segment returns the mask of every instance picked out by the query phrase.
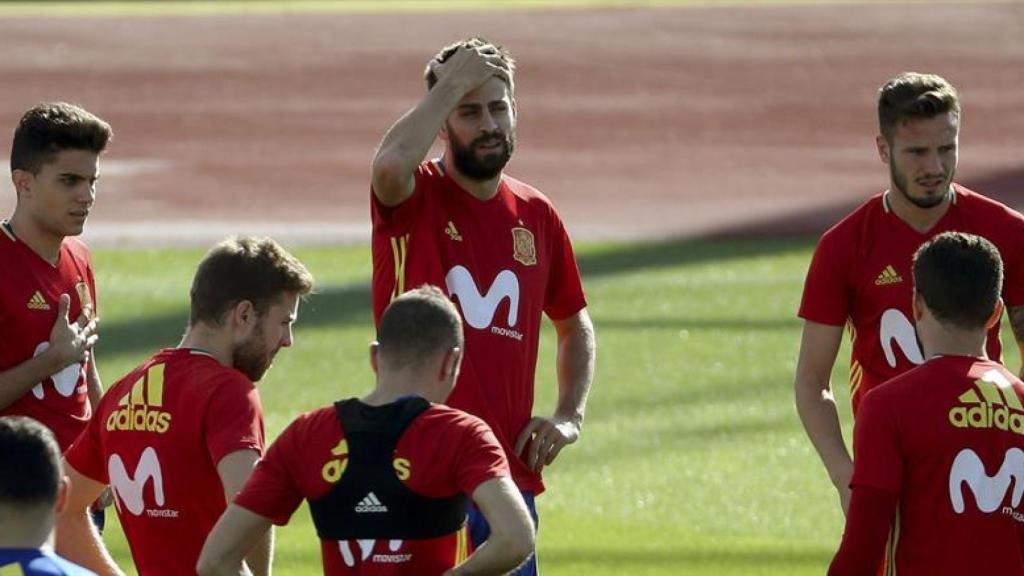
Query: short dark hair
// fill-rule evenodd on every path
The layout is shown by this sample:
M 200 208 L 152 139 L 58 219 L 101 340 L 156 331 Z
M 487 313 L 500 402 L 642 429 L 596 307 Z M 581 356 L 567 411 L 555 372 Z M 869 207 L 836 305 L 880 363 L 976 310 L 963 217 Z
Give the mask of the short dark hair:
M 10 161 L 12 170 L 24 170 L 37 175 L 44 165 L 53 161 L 59 152 L 70 149 L 90 151 L 99 154 L 104 151 L 113 134 L 109 124 L 81 107 L 63 102 L 39 104 L 24 113 L 14 133 Z
M 304 296 L 312 291 L 314 281 L 313 277 L 303 264 L 270 237 L 230 237 L 211 249 L 199 264 L 191 288 L 191 307 L 190 324 L 194 325 L 199 321 L 216 326 L 220 325 L 225 314 L 238 303 L 245 300 L 251 301 L 258 314 L 264 314 L 274 302 L 286 293 Z
M 946 232 L 935 237 L 922 245 L 914 255 L 913 272 L 916 292 L 923 298 L 926 305 L 940 322 L 961 329 L 984 329 L 996 306 L 1001 292 L 1003 280 L 1003 265 L 998 249 L 989 241 L 979 236 L 957 232 Z
M 929 119 L 951 111 L 959 117 L 961 111 L 958 92 L 947 80 L 937 75 L 912 72 L 905 72 L 883 84 L 879 91 L 878 110 L 879 130 L 890 144 L 898 124 L 910 119 Z
M 0 417 L 0 499 L 0 503 L 18 506 L 53 505 L 57 500 L 62 474 L 60 450 L 53 434 L 50 430 L 35 420 L 27 417 Z
M 384 311 L 379 327 L 377 339 L 380 353 L 386 363 L 398 367 L 420 364 L 435 353 L 457 347 L 462 349 L 464 341 L 461 317 L 452 302 L 438 287 L 425 285 L 398 296 Z
M 515 61 L 508 50 L 501 45 L 490 41 L 480 36 L 475 36 L 454 43 L 444 47 L 429 61 L 424 72 L 424 76 L 428 89 L 432 89 L 439 79 L 431 66 L 435 63 L 440 64 L 445 63 L 460 47 L 483 48 L 495 52 L 507 66 L 510 73 L 515 73 Z

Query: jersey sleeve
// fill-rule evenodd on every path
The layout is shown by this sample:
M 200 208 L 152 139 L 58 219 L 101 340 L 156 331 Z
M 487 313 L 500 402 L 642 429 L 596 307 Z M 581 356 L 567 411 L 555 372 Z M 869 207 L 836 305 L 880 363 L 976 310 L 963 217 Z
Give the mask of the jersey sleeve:
M 834 229 L 823 235 L 816 248 L 807 274 L 798 316 L 804 319 L 826 325 L 841 326 L 845 324 L 850 313 L 851 296 L 846 274 L 850 268 L 841 239 Z
M 459 424 L 464 428 L 461 441 L 454 460 L 455 480 L 457 486 L 462 493 L 470 496 L 481 483 L 494 478 L 511 476 L 507 458 L 500 444 L 487 424 L 475 417 L 469 417 Z
M 258 392 L 251 382 L 239 375 L 216 385 L 208 402 L 204 418 L 205 436 L 208 452 L 213 462 L 217 463 L 229 453 L 240 450 L 251 449 L 262 454 L 265 441 L 261 401 Z
M 854 469 L 850 485 L 855 488 L 859 486 L 869 487 L 890 493 L 899 494 L 903 478 L 903 461 L 901 440 L 895 416 L 896 409 L 892 397 L 884 393 L 891 384 L 868 392 L 862 402 L 855 422 L 854 435 Z
M 1000 254 L 1004 264 L 1004 274 L 1003 297 L 1005 304 L 1010 307 L 1024 306 L 1024 217 L 1007 208 L 1009 223 L 1009 230 L 1002 240 L 1000 248 Z
M 281 526 L 287 524 L 294 512 L 302 503 L 304 496 L 293 473 L 302 463 L 300 419 L 287 427 L 268 449 L 266 454 L 257 465 L 252 475 L 240 493 L 235 498 L 234 503 L 254 513 L 268 518 L 275 524 Z
M 81 474 L 103 484 L 109 484 L 107 467 L 104 458 L 100 436 L 102 418 L 94 417 L 89 422 L 76 439 L 64 454 L 65 461 Z
M 552 230 L 551 265 L 545 296 L 544 312 L 553 320 L 562 320 L 570 317 L 587 306 L 579 270 L 570 239 L 562 221 L 552 208 L 551 216 L 554 225 Z
M 387 235 L 394 235 L 406 232 L 411 226 L 414 219 L 422 209 L 427 186 L 425 180 L 429 175 L 431 169 L 437 169 L 428 163 L 423 163 L 416 169 L 413 195 L 396 206 L 386 206 L 380 202 L 371 185 L 371 218 L 373 229 Z

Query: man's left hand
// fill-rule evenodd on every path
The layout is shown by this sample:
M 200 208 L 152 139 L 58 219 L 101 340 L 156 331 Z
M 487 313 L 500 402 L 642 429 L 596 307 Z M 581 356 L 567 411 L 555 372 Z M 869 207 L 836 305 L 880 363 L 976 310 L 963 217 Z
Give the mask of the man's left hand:
M 544 467 L 553 463 L 563 447 L 576 441 L 580 434 L 580 424 L 570 419 L 539 417 L 534 417 L 529 420 L 517 439 L 515 450 L 516 454 L 520 456 L 527 467 L 536 472 L 541 472 Z

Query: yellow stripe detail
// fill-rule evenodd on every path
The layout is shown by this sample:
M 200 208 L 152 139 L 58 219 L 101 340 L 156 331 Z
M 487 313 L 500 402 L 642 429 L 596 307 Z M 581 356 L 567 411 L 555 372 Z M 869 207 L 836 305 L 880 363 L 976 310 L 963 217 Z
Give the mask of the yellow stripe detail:
M 156 407 L 162 406 L 162 402 L 164 379 L 165 364 L 160 364 L 152 366 L 147 373 L 147 393 L 148 405 Z
M 457 533 L 456 538 L 456 553 L 454 566 L 457 566 L 465 562 L 468 557 L 468 527 L 464 524 Z
M 861 384 L 863 379 L 863 370 L 860 364 L 856 362 L 854 362 L 851 368 L 850 375 L 850 383 L 851 397 L 855 395 Z
M 391 243 L 393 256 L 395 279 L 394 288 L 391 295 L 391 300 L 393 300 L 405 292 L 405 270 L 409 234 L 399 237 L 391 237 Z
M 144 379 L 141 378 L 133 384 L 130 394 L 131 394 L 131 401 L 132 405 L 145 405 L 144 394 Z

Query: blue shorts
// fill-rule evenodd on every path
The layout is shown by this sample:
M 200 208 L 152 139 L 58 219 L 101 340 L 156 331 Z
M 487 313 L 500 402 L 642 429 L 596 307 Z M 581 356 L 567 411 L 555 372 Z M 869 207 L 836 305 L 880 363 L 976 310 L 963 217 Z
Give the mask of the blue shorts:
M 483 544 L 489 536 L 490 528 L 485 518 L 476 507 L 471 505 L 468 514 L 468 523 L 470 536 L 474 549 Z M 538 567 L 536 554 L 532 554 L 519 570 L 511 574 L 518 576 L 538 576 Z M 535 529 L 539 529 L 539 519 L 536 510 L 534 494 L 529 492 L 521 492 L 535 525 Z

